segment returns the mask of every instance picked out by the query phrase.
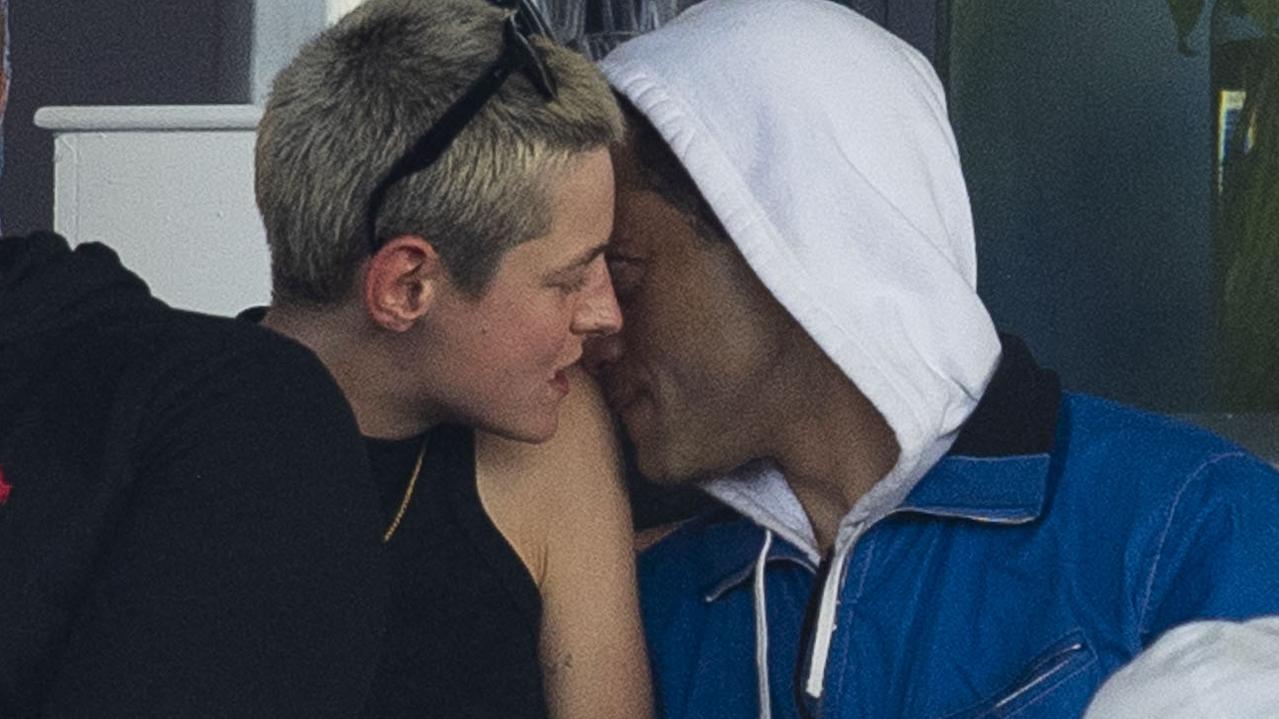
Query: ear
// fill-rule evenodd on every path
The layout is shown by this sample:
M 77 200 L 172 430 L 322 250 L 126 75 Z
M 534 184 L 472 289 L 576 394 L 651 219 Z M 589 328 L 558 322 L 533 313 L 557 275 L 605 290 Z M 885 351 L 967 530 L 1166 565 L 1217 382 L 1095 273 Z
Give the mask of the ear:
M 369 315 L 378 325 L 395 332 L 407 332 L 431 307 L 448 276 L 446 268 L 431 243 L 419 236 L 403 235 L 392 239 L 382 246 L 369 261 L 364 284 L 364 304 Z

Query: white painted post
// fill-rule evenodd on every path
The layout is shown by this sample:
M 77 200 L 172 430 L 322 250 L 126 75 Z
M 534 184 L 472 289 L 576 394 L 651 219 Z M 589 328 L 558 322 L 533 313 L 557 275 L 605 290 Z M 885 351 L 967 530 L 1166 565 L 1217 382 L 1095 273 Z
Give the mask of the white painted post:
M 55 188 L 54 229 L 74 244 L 97 241 L 114 248 L 126 266 L 142 276 L 157 297 L 179 308 L 226 315 L 269 300 L 269 257 L 253 193 L 253 153 L 258 106 L 222 106 L 118 107 L 44 107 L 36 113 L 35 124 L 55 134 Z

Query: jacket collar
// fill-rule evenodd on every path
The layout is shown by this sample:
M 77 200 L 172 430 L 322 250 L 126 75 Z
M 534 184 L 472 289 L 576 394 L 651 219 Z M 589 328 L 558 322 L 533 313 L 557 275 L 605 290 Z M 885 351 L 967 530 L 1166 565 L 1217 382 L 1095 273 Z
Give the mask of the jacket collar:
M 1002 334 L 1003 352 L 1001 362 L 974 413 L 962 429 L 950 452 L 921 479 L 893 514 L 911 513 L 997 524 L 1022 524 L 1034 521 L 1043 511 L 1062 395 L 1058 375 L 1037 365 L 1022 339 Z M 700 520 L 688 530 L 705 533 L 714 551 L 709 553 L 703 596 L 710 602 L 749 579 L 764 538 L 765 529 L 746 518 L 724 509 Z M 810 557 L 785 539 L 772 542 L 766 563 L 787 562 L 817 571 Z
M 1024 523 L 1036 519 L 1043 509 L 1062 393 L 1057 375 L 1038 366 L 1022 339 L 1002 334 L 1003 356 L 992 382 L 949 453 L 917 485 L 897 510 L 999 523 Z

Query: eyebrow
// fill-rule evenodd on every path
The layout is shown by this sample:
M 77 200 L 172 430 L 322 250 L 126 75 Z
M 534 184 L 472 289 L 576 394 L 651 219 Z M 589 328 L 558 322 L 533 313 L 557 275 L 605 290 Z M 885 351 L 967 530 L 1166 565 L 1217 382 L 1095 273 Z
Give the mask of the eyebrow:
M 556 272 L 564 272 L 571 271 L 589 264 L 608 249 L 609 243 L 605 242 L 586 251 Z

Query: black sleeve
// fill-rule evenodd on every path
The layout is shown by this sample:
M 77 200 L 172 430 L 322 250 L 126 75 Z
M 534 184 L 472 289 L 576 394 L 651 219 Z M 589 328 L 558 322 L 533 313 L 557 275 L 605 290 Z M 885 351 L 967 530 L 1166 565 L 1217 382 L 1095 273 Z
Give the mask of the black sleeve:
M 95 577 L 74 621 L 46 709 L 47 717 L 243 716 L 248 717 L 351 717 L 359 714 L 377 665 L 385 604 L 375 491 L 368 475 L 366 452 L 347 403 L 321 364 L 301 347 L 280 341 L 181 368 L 182 378 L 162 377 L 138 457 L 138 476 L 121 519 L 98 561 Z

